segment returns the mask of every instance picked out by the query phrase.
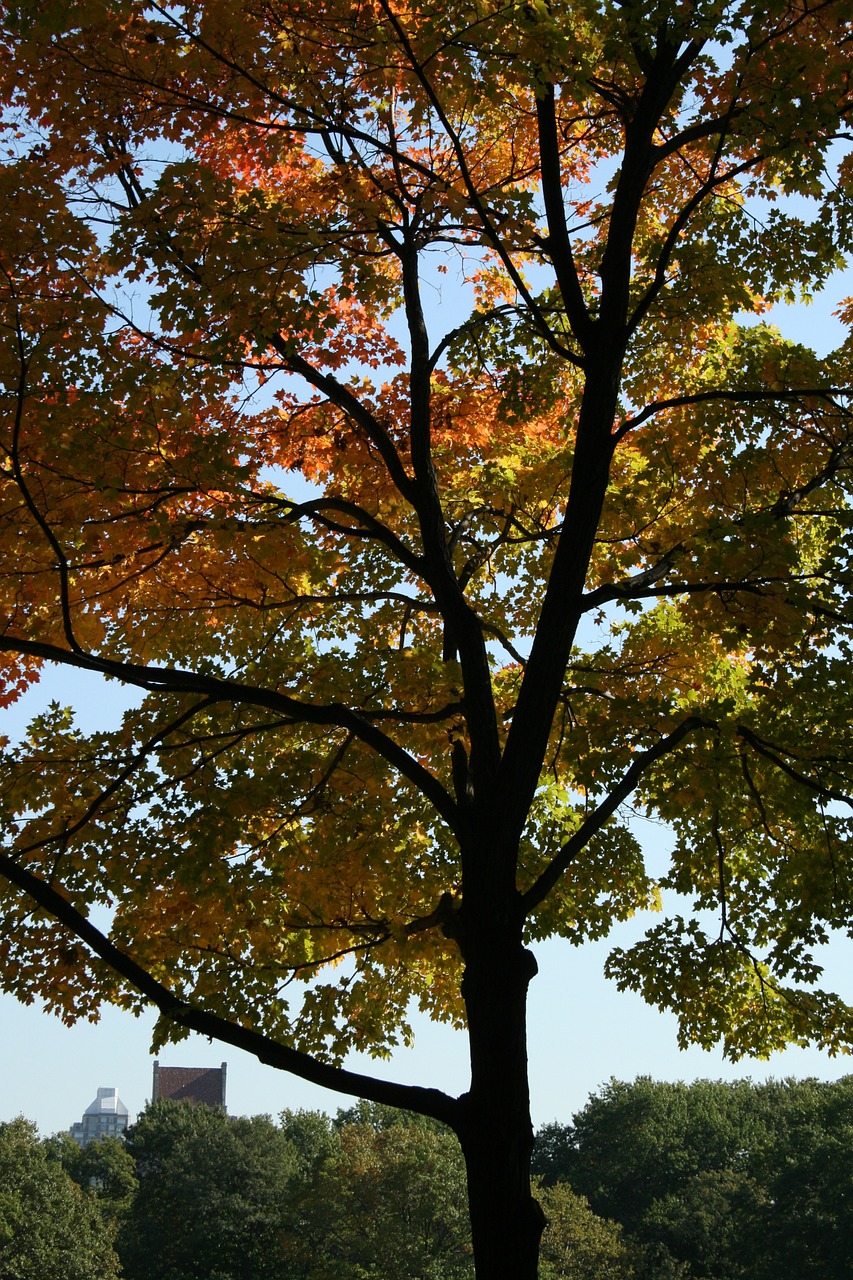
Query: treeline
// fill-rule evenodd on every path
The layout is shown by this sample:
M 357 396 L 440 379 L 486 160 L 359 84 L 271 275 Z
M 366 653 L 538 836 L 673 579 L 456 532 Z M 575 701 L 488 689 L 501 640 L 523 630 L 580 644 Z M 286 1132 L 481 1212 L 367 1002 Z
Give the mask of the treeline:
M 320 1112 L 285 1112 L 277 1125 L 267 1117 L 231 1118 L 217 1110 L 165 1102 L 149 1107 L 123 1141 L 108 1138 L 81 1150 L 68 1134 L 39 1141 L 33 1127 L 23 1120 L 0 1126 L 0 1280 L 217 1280 L 394 1280 L 397 1276 L 426 1280 L 469 1280 L 473 1276 L 463 1166 L 454 1134 L 435 1123 L 362 1104 L 331 1119 Z M 28 1227 L 34 1213 L 41 1219 L 35 1233 Z
M 848 1280 L 853 1276 L 853 1076 L 834 1083 L 806 1081 L 670 1084 L 641 1078 L 633 1083 L 610 1082 L 567 1126 L 552 1123 L 538 1133 L 534 1160 L 537 1174 L 548 1186 L 568 1185 L 587 1200 L 595 1215 L 617 1222 L 634 1258 L 625 1271 L 614 1271 L 613 1276 L 662 1280 Z
M 44 1140 L 22 1119 L 0 1127 L 0 1276 L 44 1280 L 416 1280 L 471 1280 L 473 1276 L 463 1166 L 454 1135 L 432 1122 L 362 1103 L 331 1118 L 316 1112 L 285 1112 L 277 1125 L 267 1117 L 233 1118 L 207 1109 L 159 1102 L 144 1113 L 124 1143 L 110 1139 L 80 1150 L 67 1134 Z M 541 1280 L 848 1280 L 853 1273 L 853 1081 L 852 1077 L 831 1085 L 815 1082 L 660 1084 L 647 1079 L 607 1085 L 568 1125 L 547 1125 L 537 1136 L 535 1164 L 548 1225 L 543 1245 Z

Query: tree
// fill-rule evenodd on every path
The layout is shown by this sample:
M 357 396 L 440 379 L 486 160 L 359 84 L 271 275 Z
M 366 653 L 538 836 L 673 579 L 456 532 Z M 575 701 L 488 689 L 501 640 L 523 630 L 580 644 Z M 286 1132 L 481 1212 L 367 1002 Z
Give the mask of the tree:
M 679 1015 L 682 1038 L 751 1054 L 810 1039 L 834 1051 L 853 1037 L 850 1007 L 820 986 L 819 943 L 850 924 L 850 476 L 849 345 L 822 359 L 759 320 L 767 306 L 817 290 L 850 250 L 850 4 L 845 0 L 559 0 L 505 5 L 277 0 L 88 0 L 70 5 L 17 0 L 4 30 L 0 74 L 8 161 L 1 173 L 4 429 L 0 534 L 5 702 L 13 701 L 47 662 L 99 674 L 139 691 L 140 705 L 88 737 L 57 707 L 5 754 L 1 784 L 5 894 L 0 966 L 6 988 L 71 1018 L 94 1015 L 104 999 L 161 1010 L 160 1040 L 193 1028 L 341 1092 L 433 1116 L 456 1131 L 465 1158 L 477 1277 L 533 1277 L 543 1218 L 531 1193 L 525 1011 L 536 940 L 557 933 L 577 945 L 658 898 L 625 804 L 672 823 L 674 846 L 664 886 L 693 899 L 608 963 L 612 977 Z M 380 1053 L 409 1036 L 409 1004 L 467 1029 L 471 1087 L 458 1099 L 342 1069 L 348 1047 Z
M 84 1149 L 67 1133 L 58 1133 L 46 1141 L 45 1148 L 48 1157 L 57 1161 L 73 1181 L 84 1190 L 94 1193 L 102 1217 L 115 1228 L 132 1203 L 137 1187 L 134 1162 L 123 1139 L 110 1136 L 89 1143 Z
M 636 1274 L 630 1247 L 626 1244 L 618 1225 L 593 1213 L 584 1197 L 576 1195 L 566 1183 L 560 1183 L 544 1188 L 540 1195 L 547 1222 L 542 1241 L 542 1280 L 586 1280 L 590 1276 L 600 1280 L 633 1280 Z
M 772 1254 L 777 1265 L 786 1262 L 786 1255 L 779 1247 L 778 1236 L 769 1236 L 773 1243 L 768 1248 L 766 1230 L 778 1224 L 776 1211 L 769 1214 L 763 1190 L 749 1174 L 741 1169 L 713 1169 L 692 1175 L 678 1191 L 671 1192 L 652 1205 L 642 1224 L 642 1236 L 651 1241 L 665 1259 L 678 1259 L 685 1269 L 684 1273 L 700 1280 L 752 1280 L 766 1268 L 768 1256 Z
M 148 1107 L 128 1134 L 127 1147 L 136 1165 L 139 1186 L 119 1234 L 117 1245 L 125 1275 L 133 1280 L 266 1280 L 283 1274 L 283 1239 L 289 1223 L 289 1189 L 297 1162 L 287 1137 L 266 1117 L 230 1118 L 221 1110 L 161 1101 Z
M 293 1254 L 305 1261 L 304 1275 L 312 1280 L 429 1280 L 472 1280 L 473 1266 L 463 1164 L 457 1141 L 448 1128 L 397 1112 L 390 1115 L 360 1108 L 353 1114 L 341 1113 L 337 1122 L 338 1147 L 324 1160 L 318 1161 L 315 1178 L 292 1234 Z
M 767 1192 L 763 1230 L 773 1223 L 777 1267 L 772 1269 L 773 1258 L 764 1250 L 757 1259 L 753 1274 L 756 1280 L 771 1280 L 783 1265 L 808 1280 L 843 1280 L 853 1268 L 853 1078 L 849 1076 L 830 1086 L 814 1080 L 793 1083 L 781 1088 L 780 1122 L 772 1140 L 766 1143 L 757 1177 L 763 1177 Z
M 613 1080 L 588 1101 L 569 1126 L 549 1125 L 537 1137 L 534 1165 L 539 1176 L 548 1184 L 566 1181 L 589 1200 L 596 1213 L 616 1219 L 631 1233 L 638 1230 L 656 1201 L 681 1192 L 694 1176 L 736 1169 L 761 1170 L 762 1181 L 767 1180 L 762 1158 L 779 1127 L 784 1127 L 787 1110 L 776 1086 L 755 1087 L 747 1081 L 730 1084 L 701 1080 L 690 1085 L 655 1081 L 645 1076 L 631 1082 Z
M 0 1125 L 0 1275 L 5 1280 L 119 1280 L 118 1260 L 112 1248 L 111 1235 L 100 1216 L 93 1197 L 86 1196 L 55 1161 L 49 1159 L 33 1125 L 21 1118 Z
M 442 1125 L 388 1109 L 361 1109 L 332 1121 L 318 1112 L 284 1113 L 280 1129 L 265 1116 L 233 1120 L 220 1111 L 163 1101 L 149 1108 L 128 1135 L 128 1151 L 140 1182 L 121 1224 L 117 1245 L 127 1280 L 217 1280 L 328 1280 L 368 1280 L 392 1275 L 401 1280 L 467 1280 L 473 1273 L 463 1165 L 455 1136 Z

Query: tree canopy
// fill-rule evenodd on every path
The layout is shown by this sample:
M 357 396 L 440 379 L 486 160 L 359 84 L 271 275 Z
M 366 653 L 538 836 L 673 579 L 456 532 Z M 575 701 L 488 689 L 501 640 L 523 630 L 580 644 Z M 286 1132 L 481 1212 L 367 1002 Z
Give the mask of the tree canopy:
M 639 1078 L 633 1082 L 611 1081 L 567 1125 L 551 1124 L 539 1132 L 533 1160 L 535 1170 L 550 1187 L 569 1186 L 587 1199 L 595 1213 L 619 1223 L 638 1252 L 638 1274 L 656 1277 L 683 1276 L 687 1280 L 768 1280 L 788 1274 L 815 1280 L 844 1280 L 853 1265 L 853 1076 L 830 1084 L 814 1080 L 724 1083 L 704 1080 L 685 1085 Z
M 547 1220 L 542 1240 L 540 1277 L 544 1280 L 587 1280 L 592 1276 L 597 1280 L 635 1280 L 638 1274 L 634 1257 L 617 1223 L 594 1215 L 585 1198 L 574 1193 L 568 1183 L 561 1182 L 537 1191 Z
M 112 1234 L 98 1212 L 95 1204 L 50 1156 L 39 1141 L 34 1126 L 21 1118 L 0 1125 L 0 1275 L 9 1280 L 119 1280 L 119 1261 L 112 1247 Z
M 124 1139 L 112 1136 L 102 1137 L 82 1147 L 69 1133 L 59 1133 L 47 1140 L 44 1146 L 49 1157 L 58 1162 L 75 1183 L 95 1196 L 101 1216 L 114 1229 L 125 1215 L 138 1189 L 134 1160 L 127 1148 Z
M 112 1140 L 91 1143 L 77 1158 L 62 1134 L 45 1144 L 48 1155 L 62 1160 L 110 1229 L 121 1189 L 131 1186 L 117 1217 L 116 1248 L 125 1280 L 385 1280 L 470 1280 L 473 1273 L 463 1160 L 454 1134 L 436 1122 L 388 1108 L 360 1108 L 340 1113 L 334 1122 L 320 1112 L 284 1112 L 277 1125 L 267 1116 L 231 1118 L 223 1110 L 166 1101 L 150 1105 L 128 1133 L 126 1145 Z
M 282 1239 L 290 1221 L 289 1190 L 299 1163 L 286 1135 L 266 1117 L 230 1118 L 221 1110 L 164 1102 L 150 1106 L 129 1132 L 126 1151 L 135 1163 L 139 1185 L 118 1236 L 117 1246 L 124 1272 L 132 1280 L 273 1280 L 282 1275 Z
M 413 1280 L 470 1280 L 473 1272 L 464 1165 L 456 1138 L 446 1127 L 398 1112 L 384 1114 L 371 1107 L 338 1113 L 334 1145 L 324 1160 L 315 1158 L 314 1172 L 291 1230 L 291 1266 L 301 1258 L 306 1278 L 321 1280 L 381 1280 L 390 1275 Z
M 478 1276 L 533 1275 L 541 1218 L 530 1195 L 524 1000 L 536 966 L 529 944 L 554 933 L 577 945 L 659 898 L 626 804 L 670 823 L 674 847 L 662 882 L 688 903 L 609 960 L 611 976 L 679 1016 L 681 1037 L 739 1055 L 812 1040 L 834 1052 L 853 1040 L 853 1010 L 821 983 L 820 944 L 851 924 L 850 344 L 822 357 L 760 319 L 769 307 L 819 290 L 850 252 L 851 4 L 846 0 L 560 0 L 526 3 L 365 0 L 193 0 L 165 5 L 137 0 L 16 0 L 0 40 L 5 163 L 0 171 L 2 460 L 0 464 L 0 633 L 5 705 L 19 697 L 47 662 L 96 673 L 139 691 L 139 705 L 87 736 L 56 706 L 3 752 L 0 975 L 6 988 L 75 1019 L 109 1001 L 161 1009 L 160 1039 L 198 1029 L 332 1088 L 432 1115 L 455 1128 L 466 1158 Z M 348 1048 L 382 1054 L 409 1037 L 411 1006 L 467 1028 L 472 1086 L 460 1100 L 342 1070 Z

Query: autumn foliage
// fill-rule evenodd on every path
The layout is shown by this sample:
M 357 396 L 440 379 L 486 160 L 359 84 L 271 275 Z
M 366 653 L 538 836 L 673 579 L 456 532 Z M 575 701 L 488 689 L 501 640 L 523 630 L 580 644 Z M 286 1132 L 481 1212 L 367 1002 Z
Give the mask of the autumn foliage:
M 2 456 L 0 479 L 0 650 L 8 706 L 50 661 L 108 676 L 140 691 L 133 710 L 87 737 L 57 708 L 4 753 L 2 983 L 24 999 L 43 998 L 66 1019 L 95 1014 L 102 1001 L 158 1004 L 164 1037 L 199 1028 L 335 1088 L 437 1115 L 457 1129 L 467 1158 L 478 1275 L 502 1275 L 485 1239 L 525 1277 L 540 1226 L 530 1198 L 524 999 L 535 965 L 526 944 L 556 933 L 577 944 L 659 899 L 625 803 L 668 822 L 675 833 L 666 885 L 693 903 L 608 964 L 615 979 L 679 1014 L 683 1037 L 743 1054 L 811 1040 L 835 1051 L 853 1040 L 851 1008 L 821 986 L 816 946 L 851 921 L 850 464 L 850 346 L 822 358 L 760 318 L 774 303 L 806 298 L 829 279 L 850 248 L 851 4 L 840 1 L 439 3 L 24 1 L 10 6 L 0 59 L 5 161 L 0 173 Z M 408 1037 L 412 1005 L 469 1030 L 472 1090 L 460 1101 L 339 1071 L 349 1047 L 380 1053 Z

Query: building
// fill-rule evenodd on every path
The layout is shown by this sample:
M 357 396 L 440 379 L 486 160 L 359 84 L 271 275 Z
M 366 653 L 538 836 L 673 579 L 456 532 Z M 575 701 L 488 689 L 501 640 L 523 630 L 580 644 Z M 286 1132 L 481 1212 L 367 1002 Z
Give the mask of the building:
M 226 1062 L 218 1068 L 161 1067 L 159 1061 L 155 1061 L 153 1069 L 152 1102 L 163 1100 L 183 1101 L 195 1105 L 201 1104 L 226 1110 Z
M 91 1142 L 107 1137 L 122 1137 L 129 1126 L 130 1118 L 128 1108 L 120 1101 L 117 1088 L 98 1088 L 96 1098 L 86 1109 L 80 1122 L 75 1122 L 71 1127 L 70 1132 L 75 1141 L 84 1148 Z

